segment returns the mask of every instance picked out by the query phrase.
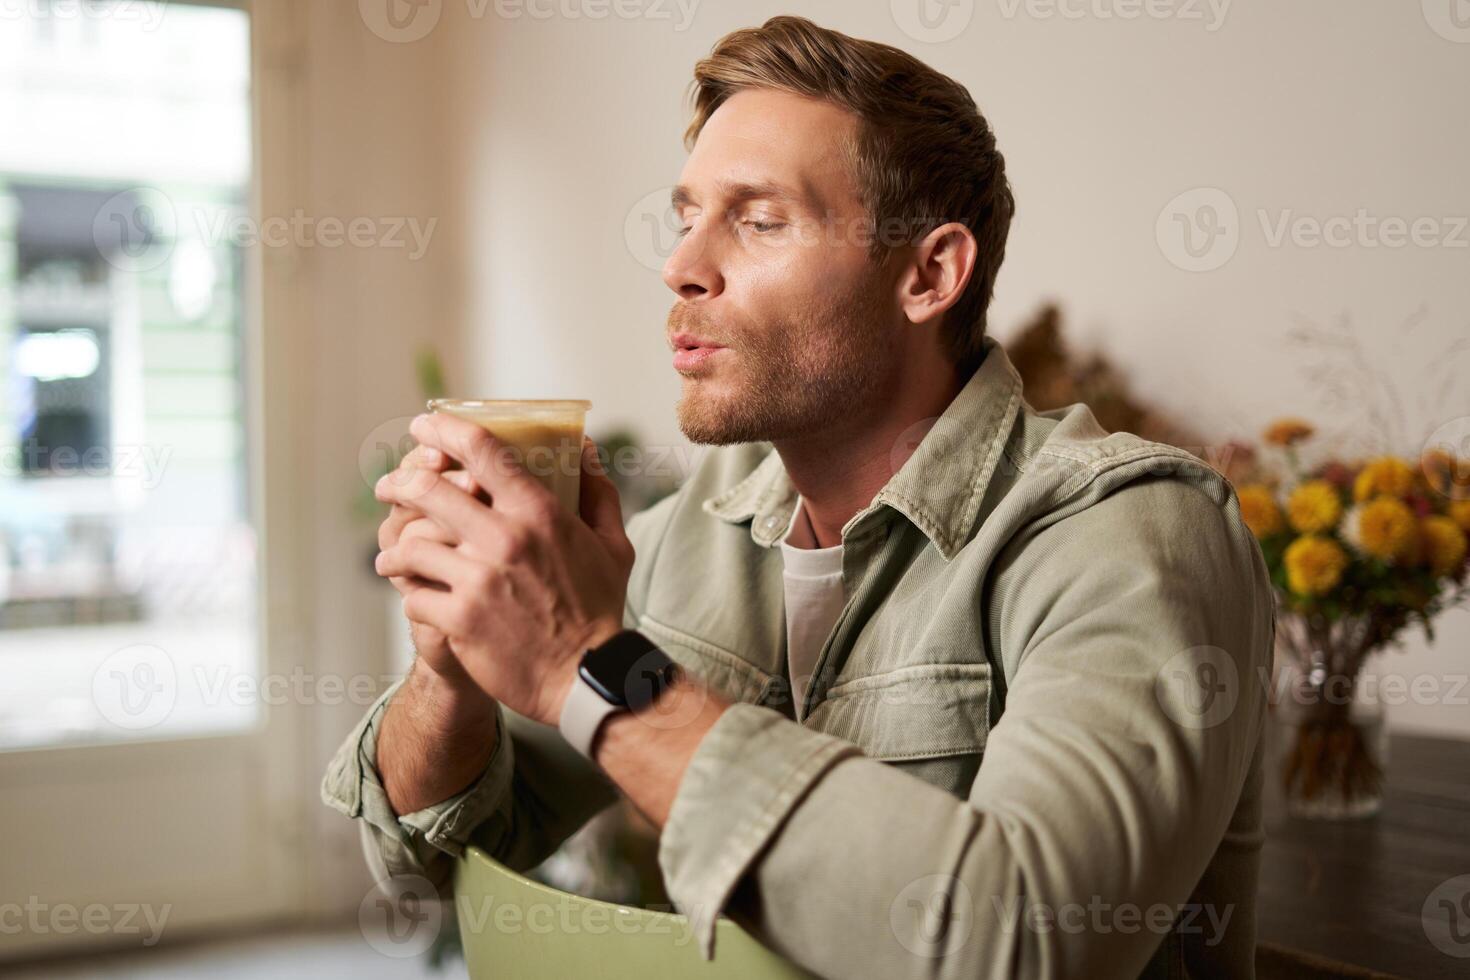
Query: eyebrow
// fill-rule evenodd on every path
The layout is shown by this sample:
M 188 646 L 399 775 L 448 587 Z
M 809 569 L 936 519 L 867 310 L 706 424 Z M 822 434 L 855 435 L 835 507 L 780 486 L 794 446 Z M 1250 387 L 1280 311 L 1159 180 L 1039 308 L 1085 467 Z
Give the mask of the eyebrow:
M 778 183 L 771 181 L 741 182 L 722 182 L 717 184 L 721 194 L 732 203 L 740 202 L 756 199 L 766 199 L 797 206 L 803 205 L 806 201 L 800 194 Z M 675 187 L 671 194 L 671 206 L 676 210 L 695 202 L 694 192 L 688 187 L 682 184 Z

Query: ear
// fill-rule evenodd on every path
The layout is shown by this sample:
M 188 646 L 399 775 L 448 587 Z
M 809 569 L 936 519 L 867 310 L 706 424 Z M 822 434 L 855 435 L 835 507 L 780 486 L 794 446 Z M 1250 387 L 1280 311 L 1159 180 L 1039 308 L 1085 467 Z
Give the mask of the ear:
M 915 245 L 898 280 L 900 306 L 909 321 L 918 324 L 933 322 L 958 301 L 970 281 L 976 263 L 978 248 L 972 232 L 962 223 L 952 222 L 935 228 Z

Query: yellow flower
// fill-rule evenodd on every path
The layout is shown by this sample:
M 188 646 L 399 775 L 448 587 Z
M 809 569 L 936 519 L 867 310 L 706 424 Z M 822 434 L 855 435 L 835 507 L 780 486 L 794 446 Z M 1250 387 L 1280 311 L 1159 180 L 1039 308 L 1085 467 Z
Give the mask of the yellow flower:
M 1329 538 L 1313 535 L 1304 535 L 1291 543 L 1286 550 L 1284 556 L 1289 588 L 1294 592 L 1306 596 L 1324 595 L 1337 585 L 1348 563 L 1348 557 L 1341 547 Z
M 1237 492 L 1242 519 L 1257 538 L 1262 539 L 1281 531 L 1284 527 L 1283 516 L 1269 488 L 1261 484 L 1249 484 L 1239 488 Z
M 1414 471 L 1403 461 L 1394 457 L 1382 457 L 1368 463 L 1357 476 L 1354 485 L 1354 500 L 1362 501 L 1381 496 L 1401 498 L 1407 495 L 1413 486 Z
M 1450 519 L 1464 531 L 1470 532 L 1470 500 L 1453 500 L 1448 504 L 1447 512 Z
M 1360 507 L 1356 516 L 1356 541 L 1365 553 L 1386 561 L 1410 557 L 1417 544 L 1416 519 L 1411 509 L 1400 500 L 1390 497 L 1379 497 Z
M 1460 566 L 1466 555 L 1467 543 L 1465 532 L 1449 517 L 1433 515 L 1420 520 L 1420 532 L 1424 547 L 1424 557 L 1434 574 L 1442 576 L 1453 574 Z
M 1335 526 L 1341 514 L 1341 500 L 1335 487 L 1324 480 L 1311 480 L 1301 484 L 1289 496 L 1286 507 L 1289 523 L 1299 533 L 1312 534 L 1329 530 Z
M 1280 446 L 1289 446 L 1306 439 L 1314 434 L 1314 428 L 1309 422 L 1296 418 L 1288 417 L 1274 421 L 1263 433 L 1264 441 L 1270 444 Z

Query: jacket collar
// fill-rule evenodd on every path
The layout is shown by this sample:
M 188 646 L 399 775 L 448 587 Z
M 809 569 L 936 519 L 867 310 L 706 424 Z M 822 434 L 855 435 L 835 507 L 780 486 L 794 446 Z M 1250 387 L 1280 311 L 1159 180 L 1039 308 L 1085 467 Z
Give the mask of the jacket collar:
M 857 513 L 843 528 L 843 537 L 867 517 L 886 508 L 902 514 L 924 533 L 947 561 L 951 559 L 968 539 L 1022 402 L 1020 377 L 999 344 L 991 337 L 985 337 L 983 362 L 939 418 L 922 420 L 907 430 L 892 454 L 899 468 L 867 507 Z M 785 536 L 794 514 L 797 494 L 774 447 L 747 477 L 703 501 L 703 510 L 728 523 L 751 521 L 752 540 L 768 549 Z

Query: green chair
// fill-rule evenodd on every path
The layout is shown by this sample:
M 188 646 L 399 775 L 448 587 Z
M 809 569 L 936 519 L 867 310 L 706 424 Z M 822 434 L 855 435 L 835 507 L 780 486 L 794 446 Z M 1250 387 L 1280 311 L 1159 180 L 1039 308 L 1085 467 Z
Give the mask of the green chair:
M 471 846 L 457 864 L 454 889 L 455 909 L 470 980 L 642 980 L 686 977 L 713 980 L 807 980 L 811 975 L 766 949 L 730 919 L 722 916 L 716 923 L 715 960 L 703 961 L 685 916 L 596 901 L 551 888 L 508 869 L 479 848 Z

